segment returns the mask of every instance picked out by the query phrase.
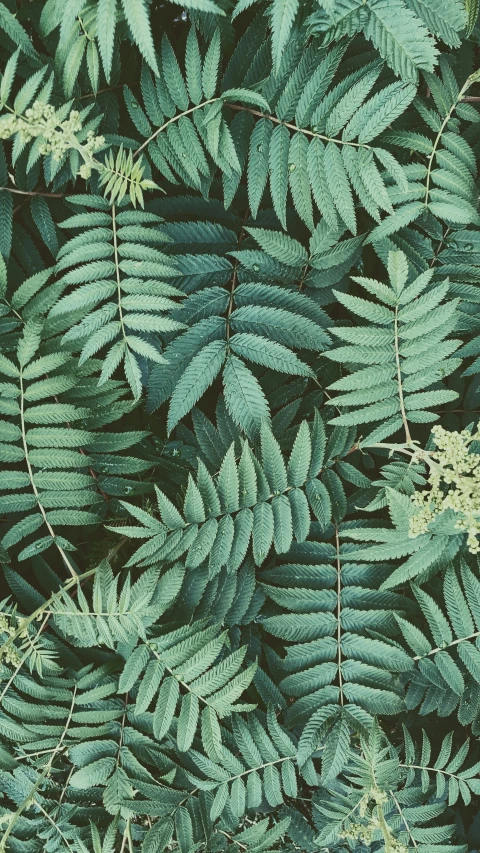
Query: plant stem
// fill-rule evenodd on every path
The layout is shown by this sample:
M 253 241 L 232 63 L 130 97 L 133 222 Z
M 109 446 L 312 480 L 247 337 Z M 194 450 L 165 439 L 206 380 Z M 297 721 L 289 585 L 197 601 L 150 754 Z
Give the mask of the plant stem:
M 37 191 L 28 191 L 20 190 L 16 188 L 4 187 L 0 187 L 0 191 L 5 191 L 14 194 L 25 196 L 32 196 L 55 198 L 64 198 L 66 194 L 60 193 L 53 193 Z
M 112 207 L 112 220 L 113 236 L 114 258 L 116 278 L 117 288 L 117 295 L 119 318 L 123 339 L 126 346 L 127 344 L 123 314 L 121 302 L 122 298 L 119 262 L 118 247 L 116 220 L 116 209 L 114 204 Z
M 420 660 L 433 655 L 445 649 L 450 648 L 459 644 L 476 638 L 480 636 L 480 630 L 465 637 L 460 638 L 452 641 L 444 646 L 435 648 L 423 655 L 418 655 L 413 658 L 414 661 Z
M 337 566 L 337 657 L 338 677 L 340 696 L 340 703 L 342 707 L 344 704 L 343 680 L 342 669 L 341 631 L 341 566 L 340 547 L 338 527 L 336 525 L 335 530 L 336 566 Z
M 53 764 L 54 759 L 61 749 L 73 716 L 73 709 L 75 704 L 77 691 L 77 686 L 75 685 L 73 692 L 71 704 L 65 725 L 58 743 L 55 749 L 29 793 L 20 804 L 14 813 L 0 841 L 0 851 L 3 853 L 6 849 L 6 843 L 15 825 L 25 809 L 34 804 L 35 800 L 35 796 L 41 785 L 47 776 Z
M 63 591 L 67 592 L 73 587 L 96 574 L 98 566 L 81 574 L 77 574 L 71 578 L 62 586 L 60 591 L 55 592 L 47 599 L 31 614 L 21 620 L 16 629 L 0 647 L 0 655 L 27 629 L 29 625 L 48 611 L 54 601 L 58 598 L 59 592 Z M 106 558 L 109 563 L 112 560 L 126 541 L 126 537 L 122 537 L 113 549 L 109 553 Z
M 262 118 L 266 118 L 273 123 L 284 126 L 296 132 L 302 133 L 307 136 L 318 138 L 326 142 L 333 142 L 337 144 L 358 148 L 364 148 L 368 149 L 372 147 L 365 143 L 348 142 L 340 139 L 331 137 L 303 128 L 301 128 L 291 123 L 283 121 L 272 115 L 262 113 L 261 111 L 250 108 L 243 105 L 237 105 L 229 102 L 225 102 L 225 106 L 238 111 L 244 111 L 248 112 L 252 115 Z
M 66 837 L 52 818 L 39 802 L 35 798 L 34 804 L 43 814 L 58 833 L 62 839 L 67 849 L 73 853 L 74 853 L 74 850 L 69 843 Z
M 406 412 L 403 393 L 402 379 L 400 358 L 399 345 L 398 322 L 398 304 L 395 308 L 394 325 L 394 336 L 395 358 L 396 363 L 398 388 L 401 416 L 405 432 L 406 442 L 408 445 L 412 444 L 412 439 L 409 428 Z
M 22 441 L 30 484 L 36 500 L 38 508 L 42 516 L 49 533 L 63 560 L 73 578 L 77 578 L 78 576 L 67 556 L 64 550 L 58 543 L 55 532 L 48 520 L 46 512 L 41 502 L 39 493 L 36 486 L 29 457 L 24 412 L 24 398 L 23 371 L 21 368 L 19 377 L 20 385 L 20 414 Z
M 397 799 L 392 791 L 389 791 L 389 794 L 393 800 L 401 818 L 407 832 L 413 844 L 414 849 L 417 850 L 419 849 L 415 839 L 412 834 L 410 827 L 405 817 L 402 809 Z
M 427 766 L 420 765 L 406 764 L 401 763 L 399 766 L 406 769 L 413 769 L 424 770 L 436 773 L 442 773 L 442 774 L 456 779 L 460 779 L 460 777 L 454 773 L 450 773 L 445 770 Z
M 275 124 L 282 125 L 295 132 L 298 132 L 310 137 L 315 137 L 327 142 L 333 142 L 337 144 L 351 147 L 368 149 L 372 147 L 364 143 L 349 142 L 336 138 L 331 137 L 303 128 L 301 128 L 289 122 L 285 122 L 270 114 L 266 114 L 242 104 L 235 104 L 228 102 L 224 102 L 225 106 L 236 111 L 240 111 L 247 112 L 254 116 L 267 119 Z M 217 97 L 205 101 L 189 109 L 170 118 L 139 146 L 134 153 L 135 157 L 143 150 L 161 133 L 169 126 L 177 121 L 181 118 L 190 114 L 210 104 L 220 101 L 221 99 Z
M 447 125 L 460 102 L 464 99 L 464 94 L 476 80 L 477 71 L 467 78 L 456 99 L 451 106 L 444 119 L 438 132 L 427 162 L 427 170 L 426 187 L 424 203 L 427 207 L 430 188 L 432 167 L 435 156 L 443 134 Z
M 27 649 L 5 686 L 0 695 L 0 706 L 7 692 L 14 680 L 18 674 L 25 661 L 30 655 L 30 650 L 28 647 Z M 49 613 L 47 613 L 39 630 L 37 636 L 42 632 L 48 621 Z
M 230 336 L 230 317 L 233 311 L 234 305 L 234 294 L 237 281 L 237 271 L 239 262 L 237 258 L 235 258 L 233 266 L 232 276 L 230 290 L 230 295 L 227 309 L 226 320 L 226 340 L 228 344 Z M 242 226 L 239 234 L 238 245 L 240 246 L 245 236 L 244 227 L 249 215 L 249 208 L 247 208 L 242 222 Z
M 217 102 L 220 98 L 212 98 L 201 103 L 179 114 L 174 116 L 168 120 L 160 127 L 146 140 L 134 152 L 134 156 L 137 156 L 143 150 L 162 132 L 169 126 L 184 116 L 186 116 L 212 103 Z

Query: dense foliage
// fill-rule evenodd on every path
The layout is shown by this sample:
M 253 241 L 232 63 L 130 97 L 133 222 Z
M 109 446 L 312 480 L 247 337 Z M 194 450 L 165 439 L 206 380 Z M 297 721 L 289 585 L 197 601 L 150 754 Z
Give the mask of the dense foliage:
M 480 221 L 476 162 L 480 149 L 480 30 L 476 0 L 147 0 L 3 0 L 0 5 L 0 535 L 3 592 L 0 608 L 0 850 L 15 853 L 221 853 L 274 851 L 314 853 L 477 853 L 480 849 L 480 436 Z

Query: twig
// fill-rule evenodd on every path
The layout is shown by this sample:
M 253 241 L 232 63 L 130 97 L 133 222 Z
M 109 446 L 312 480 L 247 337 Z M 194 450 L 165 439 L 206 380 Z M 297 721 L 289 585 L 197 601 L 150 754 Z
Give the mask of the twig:
M 24 406 L 25 400 L 23 382 L 23 372 L 21 369 L 19 378 L 20 384 L 20 410 L 21 434 L 23 447 L 29 480 L 37 503 L 38 508 L 49 533 L 72 577 L 76 578 L 78 575 L 67 556 L 63 547 L 59 545 L 56 534 L 49 521 L 45 510 L 40 500 L 40 496 L 35 482 L 32 467 L 30 461 L 28 449 L 24 411 Z
M 331 137 L 299 127 L 291 123 L 285 122 L 270 114 L 265 114 L 260 111 L 241 105 L 233 104 L 229 102 L 225 102 L 225 106 L 238 111 L 245 111 L 255 116 L 267 119 L 273 123 L 284 126 L 294 131 L 311 137 L 315 137 L 327 142 L 333 142 L 337 144 L 353 147 L 370 149 L 368 148 L 372 147 L 365 143 L 348 142 L 337 138 Z
M 0 191 L 5 191 L 14 194 L 25 196 L 35 196 L 57 198 L 64 198 L 66 194 L 60 193 L 53 193 L 37 191 L 25 191 L 14 188 L 6 187 L 0 187 Z
M 348 142 L 341 139 L 331 137 L 299 127 L 291 123 L 285 122 L 270 114 L 266 114 L 242 104 L 235 104 L 224 101 L 223 105 L 233 110 L 247 112 L 254 116 L 265 118 L 275 124 L 282 125 L 296 132 L 298 132 L 310 137 L 315 137 L 327 142 L 333 142 L 337 144 L 352 147 L 370 149 L 369 145 L 364 143 Z M 189 115 L 198 110 L 210 104 L 219 102 L 222 99 L 217 97 L 208 100 L 172 117 L 160 127 L 135 150 L 134 155 L 135 157 L 143 150 L 161 133 L 169 126 L 185 116 Z
M 426 187 L 424 203 L 427 207 L 430 188 L 431 175 L 434 159 L 444 131 L 448 124 L 459 103 L 466 100 L 465 93 L 476 80 L 476 72 L 468 77 L 461 89 L 456 99 L 447 113 L 441 125 L 434 142 L 432 150 L 428 158 L 427 165 L 427 172 Z
M 5 850 L 7 841 L 16 823 L 21 816 L 24 810 L 34 803 L 36 794 L 45 779 L 50 771 L 56 755 L 60 752 L 73 716 L 73 711 L 76 699 L 77 690 L 77 686 L 75 685 L 72 696 L 71 704 L 66 722 L 60 738 L 55 749 L 29 793 L 20 804 L 12 816 L 8 825 L 0 841 L 0 849 Z
M 413 660 L 417 661 L 433 655 L 448 648 L 450 648 L 468 640 L 474 639 L 480 636 L 480 630 L 465 637 L 460 638 L 452 641 L 444 646 L 434 648 L 427 653 L 423 655 L 418 655 L 413 658 Z
M 344 703 L 342 665 L 341 634 L 341 565 L 340 548 L 338 526 L 335 526 L 335 533 L 336 560 L 337 570 L 337 657 L 338 677 L 340 696 L 340 703 L 342 707 Z
M 56 591 L 47 599 L 31 614 L 21 620 L 16 629 L 0 647 L 0 657 L 28 627 L 33 622 L 38 619 L 49 610 L 53 602 L 58 597 L 59 591 Z M 89 578 L 94 576 L 97 572 L 98 566 L 97 566 L 79 575 L 77 574 L 71 578 L 59 590 L 68 592 L 71 588 L 82 584 Z M 109 552 L 106 558 L 107 562 L 111 563 L 124 544 L 128 541 L 128 537 L 121 537 L 114 547 Z
M 177 121 L 184 116 L 188 115 L 206 106 L 219 100 L 217 97 L 203 102 L 179 114 L 174 116 L 167 121 L 152 134 L 139 148 L 134 151 L 134 156 L 138 156 L 141 151 L 148 146 L 150 142 L 154 140 L 158 135 L 170 125 Z
M 405 431 L 407 445 L 412 443 L 412 439 L 407 418 L 403 393 L 402 379 L 400 358 L 399 343 L 398 320 L 398 304 L 395 308 L 394 325 L 394 339 L 395 357 L 397 372 L 397 377 L 399 398 L 402 421 Z
M 404 813 L 397 799 L 392 791 L 389 791 L 389 793 L 394 802 L 402 821 L 416 851 L 419 849 L 415 839 L 412 834 L 411 829 L 404 815 Z
M 226 340 L 228 344 L 230 336 L 230 317 L 233 311 L 234 301 L 234 294 L 237 281 L 237 271 L 239 262 L 237 258 L 235 258 L 233 268 L 229 299 L 226 317 Z M 245 236 L 244 227 L 249 215 L 249 208 L 247 208 L 242 223 L 241 229 L 239 234 L 238 243 L 239 247 Z

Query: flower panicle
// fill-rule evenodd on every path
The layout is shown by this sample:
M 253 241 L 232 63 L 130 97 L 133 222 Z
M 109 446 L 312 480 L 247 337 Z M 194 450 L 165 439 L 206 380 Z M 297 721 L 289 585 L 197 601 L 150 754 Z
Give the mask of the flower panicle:
M 440 515 L 447 510 L 452 510 L 457 517 L 455 526 L 460 530 L 467 532 L 467 548 L 473 554 L 480 552 L 480 543 L 478 537 L 480 530 L 480 454 L 473 452 L 471 447 L 473 443 L 480 440 L 480 427 L 472 434 L 467 428 L 459 432 L 448 431 L 439 425 L 435 425 L 432 430 L 433 440 L 437 449 L 427 453 L 430 462 L 427 488 L 414 493 L 411 499 L 417 511 L 410 519 L 409 534 L 410 538 L 414 538 L 428 531 L 430 524 Z

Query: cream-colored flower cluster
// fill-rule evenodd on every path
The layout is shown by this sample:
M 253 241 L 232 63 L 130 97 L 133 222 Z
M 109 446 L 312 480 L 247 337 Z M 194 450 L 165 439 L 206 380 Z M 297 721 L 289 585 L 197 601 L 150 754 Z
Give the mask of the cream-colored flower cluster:
M 378 840 L 378 832 L 383 830 L 378 817 L 372 816 L 370 821 L 367 825 L 350 823 L 349 828 L 341 833 L 339 837 L 344 840 L 351 841 L 360 842 L 366 845 L 371 845 L 374 840 Z M 408 853 L 408 848 L 402 843 L 389 834 L 388 839 L 390 853 Z M 374 833 L 377 833 L 377 838 L 374 839 Z
M 371 845 L 374 840 L 378 840 L 378 833 L 382 834 L 387 849 L 392 853 L 408 853 L 408 848 L 394 837 L 385 819 L 382 807 L 389 799 L 387 793 L 378 788 L 374 787 L 364 794 L 358 806 L 359 817 L 366 819 L 365 823 L 352 823 L 339 834 L 341 839 L 349 841 L 358 841 L 366 845 Z M 369 804 L 373 800 L 377 808 L 370 811 Z
M 84 161 L 81 171 L 89 170 L 88 175 L 82 173 L 82 177 L 89 177 L 94 163 L 93 154 L 102 148 L 105 142 L 104 136 L 95 136 L 94 132 L 89 130 L 86 142 L 80 144 L 76 135 L 82 131 L 82 124 L 79 111 L 71 110 L 69 116 L 65 121 L 59 121 L 55 108 L 51 105 L 36 100 L 33 105 L 25 111 L 25 115 L 10 114 L 0 119 L 0 139 L 7 139 L 18 133 L 22 142 L 26 144 L 36 138 L 41 138 L 40 153 L 46 155 L 51 153 L 56 160 L 60 160 L 69 149 L 76 149 L 80 153 Z
M 0 649 L 0 660 L 17 668 L 21 660 L 17 650 L 12 643 L 4 648 Z M 4 613 L 0 613 L 0 635 L 5 634 L 12 636 L 15 632 L 14 626 L 10 623 L 8 615 Z
M 429 488 L 412 494 L 412 502 L 418 510 L 410 519 L 409 537 L 414 538 L 427 531 L 430 523 L 445 510 L 452 509 L 458 516 L 456 526 L 459 530 L 468 531 L 467 544 L 470 553 L 479 553 L 480 545 L 477 537 L 480 532 L 480 455 L 471 451 L 471 442 L 480 441 L 480 425 L 473 434 L 466 430 L 459 432 L 450 432 L 436 424 L 432 430 L 433 440 L 438 450 L 421 454 L 429 466 L 428 483 Z
M 105 138 L 89 129 L 83 142 L 77 137 L 83 130 L 81 115 L 77 110 L 71 110 L 68 117 L 63 121 L 52 105 L 43 103 L 37 100 L 23 115 L 16 114 L 12 109 L 8 114 L 0 116 L 0 140 L 17 136 L 24 145 L 34 140 L 38 141 L 38 153 L 42 155 L 51 155 L 58 162 L 68 151 L 76 150 L 83 161 L 79 167 L 78 174 L 83 180 L 89 180 L 94 169 L 100 173 L 100 185 L 104 187 L 104 193 L 110 200 L 112 204 L 120 202 L 128 192 L 134 206 L 139 202 L 143 207 L 143 189 L 158 189 L 157 184 L 144 176 L 145 166 L 142 158 L 135 159 L 131 150 L 126 154 L 122 145 L 115 159 L 111 152 L 102 163 L 93 156 L 105 146 Z

